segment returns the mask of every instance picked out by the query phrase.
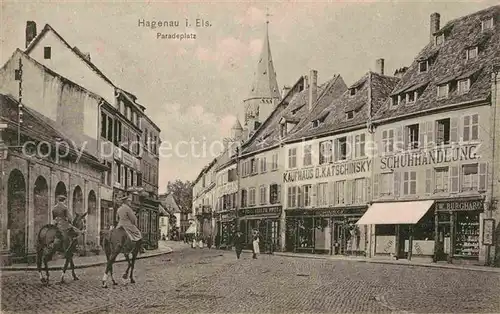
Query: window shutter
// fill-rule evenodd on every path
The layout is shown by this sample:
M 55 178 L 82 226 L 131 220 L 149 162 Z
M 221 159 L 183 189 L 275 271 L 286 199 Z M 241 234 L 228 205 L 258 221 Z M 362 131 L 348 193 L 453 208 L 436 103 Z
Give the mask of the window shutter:
M 426 131 L 426 124 L 427 123 L 423 122 L 419 124 L 419 148 L 422 148 L 426 146 L 425 136 L 427 132 Z
M 369 178 L 365 178 L 365 190 L 366 188 L 365 200 L 363 201 L 367 202 L 371 202 L 372 198 L 371 183 L 371 179 Z
M 328 183 L 328 205 L 335 205 L 334 201 L 335 199 L 335 182 L 331 181 L 329 182 Z
M 297 201 L 298 207 L 303 207 L 304 205 L 303 190 L 303 186 L 298 186 L 297 189 Z
M 404 128 L 402 127 L 400 127 L 396 129 L 396 144 L 395 151 L 399 151 L 403 150 L 403 146 L 405 148 L 407 147 L 406 142 L 407 141 L 403 138 L 403 134 Z
M 311 194 L 312 195 L 311 199 L 311 203 L 312 207 L 316 207 L 317 205 L 317 198 L 319 186 L 318 184 L 314 184 L 316 185 L 312 185 Z
M 479 171 L 478 190 L 481 191 L 486 191 L 487 189 L 487 168 L 488 164 L 486 163 L 479 163 Z
M 345 204 L 348 205 L 352 203 L 352 187 L 351 189 L 352 184 L 352 180 L 346 180 L 344 184 L 344 195 L 345 199 L 344 200 Z
M 450 142 L 453 143 L 457 143 L 458 141 L 458 119 L 457 117 L 454 117 L 450 118 Z
M 259 171 L 259 158 L 255 158 L 255 164 L 254 162 L 255 168 L 255 169 L 254 173 L 258 173 Z
M 459 191 L 459 167 L 457 166 L 454 166 L 450 167 L 450 192 L 453 193 L 458 193 Z
M 432 194 L 432 185 L 433 187 L 432 180 L 432 169 L 428 168 L 430 169 L 426 169 L 425 189 L 425 193 L 428 194 Z
M 398 197 L 400 195 L 401 177 L 401 173 L 399 172 L 394 172 L 393 174 L 394 196 Z
M 351 187 L 352 195 L 351 200 L 352 198 L 352 204 L 356 204 L 358 203 L 357 200 L 361 198 L 358 196 L 362 196 L 363 191 L 362 190 L 360 191 L 357 190 L 358 187 L 357 184 L 358 181 L 356 180 L 352 180 L 351 183 Z
M 353 159 L 354 155 L 354 149 L 353 140 L 353 136 L 350 136 L 350 135 L 346 137 L 346 142 L 347 146 L 346 151 L 347 154 L 346 159 L 348 160 Z
M 374 174 L 373 178 L 372 187 L 373 188 L 372 195 L 372 199 L 377 199 L 379 196 L 379 181 L 380 175 L 378 174 Z
M 278 205 L 280 203 L 282 203 L 281 200 L 281 185 L 278 184 L 277 187 L 277 201 Z

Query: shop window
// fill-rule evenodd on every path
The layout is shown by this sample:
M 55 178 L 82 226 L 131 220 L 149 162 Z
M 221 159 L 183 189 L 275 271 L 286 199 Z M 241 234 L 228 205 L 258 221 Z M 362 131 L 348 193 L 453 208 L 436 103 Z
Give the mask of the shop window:
M 382 133 L 382 141 L 384 148 L 384 152 L 387 153 L 393 152 L 394 148 L 394 130 L 392 129 L 388 129 L 390 130 L 384 130 Z
M 358 134 L 360 135 L 356 135 L 354 139 L 355 143 L 355 147 L 354 145 L 355 151 L 355 156 L 356 158 L 365 157 L 365 134 Z
M 437 129 L 436 130 L 436 144 L 439 145 L 446 145 L 450 143 L 450 120 L 451 119 L 447 118 L 446 119 L 442 119 L 437 121 L 436 124 Z
M 293 186 L 295 187 L 288 187 L 287 203 L 287 207 L 292 208 L 297 206 L 297 187 Z
M 303 166 L 308 166 L 312 165 L 312 146 L 310 145 L 306 145 L 304 146 L 303 161 Z
M 288 151 L 288 168 L 294 168 L 298 165 L 296 163 L 297 155 L 297 149 L 295 148 L 290 148 Z
M 314 240 L 314 223 L 313 218 L 308 217 L 298 220 L 298 231 L 297 229 L 298 237 L 298 248 L 313 248 Z
M 329 141 L 324 141 L 319 143 L 319 163 L 320 165 L 328 163 L 332 161 L 332 148 L 331 141 L 327 140 Z
M 277 184 L 273 184 L 271 185 L 270 186 L 270 204 L 276 204 L 280 203 L 280 186 Z
M 395 234 L 395 225 L 375 225 L 375 234 L 378 236 L 394 236 Z
M 428 211 L 424 216 L 418 223 L 413 226 L 413 238 L 414 240 L 425 241 L 433 241 L 434 239 L 434 219 L 435 219 L 433 211 Z
M 456 229 L 455 238 L 455 249 L 454 256 L 475 257 L 479 256 L 479 212 L 457 212 L 456 215 L 455 231 Z
M 418 149 L 419 141 L 419 124 L 412 124 L 414 125 L 409 125 L 405 127 L 405 135 L 406 140 L 405 147 L 410 150 L 417 149 Z
M 443 167 L 441 168 L 435 168 L 434 178 L 435 186 L 434 193 L 448 192 L 449 174 L 449 168 L 447 167 Z
M 262 185 L 261 187 L 260 185 L 260 195 L 259 193 L 260 199 L 260 204 L 263 205 L 267 203 L 267 197 L 266 186 Z
M 335 205 L 345 204 L 345 181 L 338 181 L 336 182 L 335 183 Z
M 318 184 L 317 199 L 317 205 L 320 206 L 327 206 L 328 204 L 328 183 L 326 182 L 322 183 L 320 183 Z
M 478 140 L 479 119 L 478 114 L 474 114 L 472 115 L 464 116 L 463 119 L 463 140 L 465 141 Z
M 462 178 L 461 191 L 466 191 L 477 190 L 478 188 L 478 164 L 470 164 L 468 165 L 463 165 L 462 168 Z
M 415 171 L 405 171 L 407 172 L 403 172 L 403 195 L 414 195 L 416 194 L 417 184 L 417 176 Z
M 347 158 L 347 137 L 343 137 L 335 139 L 335 161 L 346 160 Z

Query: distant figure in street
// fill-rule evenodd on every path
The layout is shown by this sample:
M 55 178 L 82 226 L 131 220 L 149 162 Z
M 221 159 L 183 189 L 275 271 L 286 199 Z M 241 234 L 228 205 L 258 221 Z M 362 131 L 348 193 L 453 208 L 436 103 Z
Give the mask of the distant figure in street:
M 258 231 L 254 230 L 253 237 L 252 247 L 253 249 L 253 259 L 257 259 L 257 254 L 260 254 L 259 241 L 259 236 Z
M 207 238 L 206 240 L 207 246 L 210 250 L 211 248 L 213 243 L 212 242 L 212 235 L 210 234 Z
M 233 239 L 233 243 L 235 248 L 237 259 L 239 259 L 242 252 L 243 246 L 243 236 L 241 232 L 239 230 L 235 235 Z
M 215 244 L 216 248 L 219 248 L 220 246 L 220 236 L 217 232 L 217 234 L 215 238 Z

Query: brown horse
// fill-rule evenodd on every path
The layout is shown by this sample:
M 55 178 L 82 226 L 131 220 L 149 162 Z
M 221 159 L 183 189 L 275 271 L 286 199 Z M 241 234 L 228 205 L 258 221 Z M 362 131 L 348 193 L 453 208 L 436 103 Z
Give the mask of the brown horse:
M 63 253 L 65 258 L 65 263 L 62 272 L 60 282 L 64 284 L 64 276 L 69 264 L 71 267 L 72 275 L 74 280 L 80 279 L 75 275 L 74 266 L 73 255 L 75 251 L 77 243 L 76 239 L 71 239 L 67 232 L 61 232 L 56 225 L 48 224 L 43 226 L 38 233 L 36 246 L 37 256 L 37 269 L 39 273 L 41 282 L 47 285 L 49 284 L 49 276 L 48 263 L 52 258 L 53 254 L 57 252 Z M 77 213 L 72 221 L 72 225 L 78 229 L 83 230 L 85 226 L 84 219 L 87 213 L 81 214 Z M 46 274 L 46 278 L 43 277 L 41 266 L 43 261 Z M 57 244 L 53 243 L 59 235 L 62 241 Z
M 130 283 L 135 283 L 133 276 L 133 272 L 136 258 L 142 246 L 142 240 L 136 241 L 135 242 L 131 241 L 125 230 L 121 226 L 102 234 L 102 245 L 106 255 L 107 261 L 105 272 L 102 279 L 102 287 L 107 289 L 107 277 L 109 272 L 113 285 L 117 284 L 113 277 L 113 265 L 117 257 L 121 252 L 124 255 L 128 264 L 127 268 L 122 278 L 125 279 L 130 278 Z M 132 255 L 130 259 L 129 253 Z M 130 276 L 128 275 L 130 270 Z

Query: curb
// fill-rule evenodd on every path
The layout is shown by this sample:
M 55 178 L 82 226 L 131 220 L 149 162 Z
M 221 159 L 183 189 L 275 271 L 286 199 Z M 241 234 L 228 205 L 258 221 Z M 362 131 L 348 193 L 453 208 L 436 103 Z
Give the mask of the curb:
M 9 266 L 0 268 L 0 271 L 4 272 L 5 271 L 37 271 L 36 265 L 31 266 L 23 266 L 15 267 Z M 97 262 L 88 263 L 77 265 L 75 265 L 75 269 L 81 269 L 104 265 L 108 262 L 104 261 L 99 261 Z M 138 255 L 136 260 L 150 258 L 173 253 L 174 252 L 171 248 L 170 251 L 161 252 L 144 255 Z M 58 270 L 62 270 L 64 266 L 49 266 L 48 269 L 49 271 Z M 115 264 L 127 261 L 123 258 L 119 260 L 115 260 Z
M 353 262 L 370 263 L 377 264 L 398 265 L 420 267 L 437 268 L 457 270 L 462 270 L 475 271 L 500 274 L 500 268 L 493 268 L 489 269 L 485 268 L 477 268 L 464 266 L 454 265 L 429 264 L 419 263 L 406 263 L 389 261 L 381 260 L 376 260 L 346 259 L 337 259 L 319 256 L 302 255 L 296 254 L 291 254 L 278 252 L 274 252 L 273 255 L 278 256 L 288 257 L 303 258 L 323 260 L 334 261 L 344 261 Z

